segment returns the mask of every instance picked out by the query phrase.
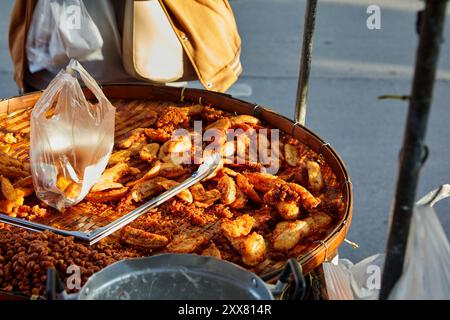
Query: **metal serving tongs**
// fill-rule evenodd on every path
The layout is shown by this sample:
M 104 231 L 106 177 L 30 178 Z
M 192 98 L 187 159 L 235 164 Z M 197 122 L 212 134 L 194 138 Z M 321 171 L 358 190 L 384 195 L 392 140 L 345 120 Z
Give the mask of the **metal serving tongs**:
M 92 245 L 116 231 L 127 225 L 149 211 L 175 196 L 179 193 L 212 174 L 218 166 L 221 158 L 220 154 L 216 153 L 207 156 L 196 172 L 190 177 L 183 182 L 171 189 L 163 193 L 116 220 L 103 227 L 94 230 L 90 232 L 72 231 L 64 230 L 42 224 L 36 223 L 18 218 L 13 218 L 0 213 L 0 222 L 36 232 L 48 231 L 65 236 L 71 236 L 90 245 Z

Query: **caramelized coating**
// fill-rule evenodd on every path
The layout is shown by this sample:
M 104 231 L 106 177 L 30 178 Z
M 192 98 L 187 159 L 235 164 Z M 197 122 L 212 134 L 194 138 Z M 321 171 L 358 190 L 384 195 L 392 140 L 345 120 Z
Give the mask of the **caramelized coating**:
M 236 185 L 233 179 L 227 175 L 225 175 L 219 180 L 218 184 L 218 188 L 221 193 L 223 203 L 229 205 L 233 203 L 236 199 Z
M 255 232 L 245 237 L 241 238 L 232 238 L 231 242 L 233 246 L 242 256 L 242 261 L 245 265 L 250 266 L 254 266 L 260 263 L 265 260 L 266 254 L 266 244 L 263 236 Z
M 1 183 L 1 189 L 2 193 L 6 199 L 10 201 L 14 201 L 17 199 L 17 195 L 16 191 L 14 187 L 11 183 L 9 179 L 3 176 L 0 177 Z
M 317 233 L 325 231 L 327 227 L 331 224 L 332 220 L 330 216 L 322 212 L 313 212 L 310 217 L 306 218 L 305 221 L 307 223 L 310 230 L 310 234 Z
M 238 126 L 242 124 L 258 125 L 262 122 L 259 119 L 253 116 L 249 115 L 239 115 L 231 118 L 231 126 Z
M 209 246 L 200 253 L 202 254 L 200 255 L 213 257 L 217 259 L 222 259 L 221 253 L 220 251 L 213 242 L 212 242 L 210 246 Z
M 119 148 L 124 149 L 130 148 L 133 143 L 139 139 L 144 132 L 144 129 L 142 128 L 138 128 L 131 131 L 127 134 L 123 138 L 116 142 L 116 146 Z
M 189 253 L 193 252 L 198 248 L 209 240 L 205 235 L 201 234 L 188 234 L 180 234 L 174 237 L 167 247 L 167 251 L 175 253 Z
M 209 106 L 205 106 L 202 113 L 201 114 L 202 119 L 209 123 L 214 122 L 224 117 L 225 116 L 225 112 L 221 110 L 217 109 L 214 108 Z
M 285 182 L 277 177 L 267 173 L 253 172 L 248 172 L 250 173 L 245 173 L 244 176 L 248 179 L 249 183 L 253 186 L 253 188 L 259 191 L 266 192 L 267 192 L 273 188 L 277 185 Z
M 135 202 L 139 202 L 157 194 L 164 190 L 164 188 L 157 182 L 164 180 L 166 180 L 162 178 L 158 177 L 153 179 L 144 181 L 136 184 L 131 190 L 131 197 Z
M 91 192 L 87 195 L 85 199 L 92 202 L 105 202 L 119 200 L 123 198 L 128 192 L 128 187 L 121 187 L 123 188 L 116 189 L 106 190 L 108 191 Z
M 246 236 L 250 233 L 255 224 L 255 219 L 248 214 L 245 214 L 233 220 L 224 220 L 221 225 L 221 229 L 222 228 L 226 237 L 231 238 L 237 238 L 241 237 Z
M 156 123 L 156 128 L 164 128 L 167 130 L 172 130 L 176 127 L 185 127 L 189 125 L 190 118 L 201 113 L 204 107 L 200 105 L 193 105 L 188 107 L 168 107 L 164 109 L 164 110 L 158 119 Z
M 236 209 L 242 209 L 245 207 L 246 207 L 248 201 L 247 198 L 244 193 L 237 188 L 236 191 L 236 199 L 230 205 L 231 208 Z
M 319 192 L 323 187 L 323 179 L 322 177 L 320 165 L 316 162 L 312 161 L 306 161 L 306 166 L 308 174 L 308 181 L 312 191 L 315 192 Z
M 160 235 L 148 232 L 128 226 L 121 230 L 121 240 L 128 244 L 137 246 L 149 249 L 160 249 L 166 246 L 169 242 L 167 237 Z
M 205 208 L 209 207 L 215 203 L 217 201 L 221 199 L 221 194 L 217 189 L 213 189 L 208 191 L 206 191 L 201 183 L 197 183 L 189 189 L 192 195 L 195 202 L 194 202 L 197 207 Z
M 29 168 L 26 167 L 25 164 L 18 160 L 3 152 L 0 152 L 0 174 L 10 179 L 15 178 L 22 178 L 26 177 L 30 175 Z
M 206 198 L 202 201 L 196 201 L 194 202 L 197 207 L 206 208 L 210 207 L 210 206 L 214 205 L 214 203 L 221 199 L 221 194 L 217 189 L 213 189 L 206 192 Z
M 25 188 L 33 188 L 33 182 L 31 174 L 30 176 L 25 177 L 18 180 L 14 183 L 14 188 L 24 187 Z
M 146 146 L 148 142 L 146 137 L 142 135 L 143 136 L 139 136 L 139 138 L 131 144 L 131 146 L 126 150 L 129 150 L 132 157 L 139 155 L 140 151 Z
M 205 189 L 201 183 L 196 183 L 196 184 L 189 188 L 194 200 L 199 201 L 205 201 L 207 198 L 206 190 Z
M 146 128 L 144 131 L 145 135 L 152 141 L 159 142 L 163 142 L 167 141 L 171 138 L 171 134 L 162 129 L 160 129 Z
M 152 166 L 140 179 L 127 183 L 127 186 L 131 186 L 131 187 L 137 184 L 151 179 L 158 176 L 160 174 L 161 168 L 162 165 L 160 161 L 155 161 Z
M 121 163 L 105 170 L 102 175 L 100 179 L 91 189 L 92 192 L 97 192 L 106 190 L 110 189 L 114 189 L 123 188 L 123 185 L 119 183 L 116 183 L 121 177 L 129 172 L 129 165 L 125 163 Z
M 189 173 L 189 169 L 183 167 L 183 166 L 172 163 L 162 163 L 160 169 L 159 176 L 171 179 L 180 177 Z
M 290 222 L 285 221 L 278 223 L 275 228 L 273 232 L 272 239 L 272 244 L 274 249 L 278 251 L 287 251 L 291 249 L 303 238 L 307 235 L 310 229 L 307 222 L 298 220 Z
M 128 150 L 121 150 L 114 152 L 111 156 L 108 163 L 108 166 L 113 166 L 119 164 L 125 163 L 129 161 L 131 156 L 131 152 Z
M 293 167 L 297 166 L 297 165 L 299 161 L 298 151 L 296 147 L 293 145 L 289 144 L 285 144 L 284 148 L 285 152 L 285 157 L 286 161 L 289 165 Z
M 158 143 L 153 143 L 145 145 L 141 150 L 140 149 L 139 155 L 142 160 L 147 161 L 151 161 L 157 158 L 157 156 L 160 146 Z
M 288 183 L 288 186 L 294 191 L 299 194 L 302 200 L 302 205 L 307 209 L 312 209 L 316 207 L 320 204 L 320 200 L 312 195 L 307 189 L 295 183 Z
M 296 202 L 292 201 L 281 201 L 276 204 L 276 208 L 281 217 L 282 217 L 287 220 L 294 220 L 299 216 L 300 212 L 300 210 Z
M 170 190 L 180 184 L 179 183 L 175 181 L 171 180 L 163 180 L 156 182 L 160 185 L 166 190 Z M 188 202 L 188 203 L 192 203 L 193 201 L 193 197 L 191 193 L 188 189 L 187 189 L 178 193 L 176 196 L 182 200 Z
M 245 176 L 241 174 L 237 174 L 236 177 L 237 186 L 249 199 L 258 204 L 262 202 L 262 201 L 260 197 L 256 191 L 255 191 L 253 186 Z

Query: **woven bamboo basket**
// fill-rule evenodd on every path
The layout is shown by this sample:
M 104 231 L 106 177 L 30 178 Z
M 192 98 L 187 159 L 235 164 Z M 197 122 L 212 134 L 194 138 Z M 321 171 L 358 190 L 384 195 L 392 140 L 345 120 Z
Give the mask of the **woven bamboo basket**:
M 213 106 L 223 110 L 240 114 L 254 115 L 273 128 L 277 128 L 293 136 L 321 156 L 331 168 L 336 176 L 338 182 L 342 187 L 342 193 L 345 207 L 342 219 L 326 237 L 317 242 L 298 258 L 306 274 L 333 256 L 346 236 L 352 217 L 352 187 L 347 170 L 342 160 L 331 146 L 310 130 L 262 106 L 234 98 L 230 95 L 217 93 L 196 89 L 178 88 L 145 84 L 115 84 L 103 86 L 103 91 L 119 111 L 125 108 L 134 112 L 125 112 L 126 117 L 116 120 L 116 138 L 134 129 L 146 125 L 139 120 L 139 114 L 145 113 L 145 105 L 151 101 L 196 103 Z M 29 122 L 31 110 L 41 95 L 41 91 L 0 101 L 0 130 L 17 133 L 22 132 L 28 138 L 30 129 Z M 116 218 L 114 211 L 110 210 L 101 215 L 89 216 L 82 214 L 68 217 L 63 215 L 53 215 L 44 223 L 67 229 L 76 229 L 82 231 L 89 231 L 92 227 L 107 223 Z M 24 162 L 29 161 L 29 141 L 26 137 L 9 152 L 12 156 Z M 263 277 L 267 279 L 279 272 L 284 264 L 280 261 L 279 265 L 273 265 L 262 273 Z M 93 99 L 92 93 L 85 89 L 86 98 Z

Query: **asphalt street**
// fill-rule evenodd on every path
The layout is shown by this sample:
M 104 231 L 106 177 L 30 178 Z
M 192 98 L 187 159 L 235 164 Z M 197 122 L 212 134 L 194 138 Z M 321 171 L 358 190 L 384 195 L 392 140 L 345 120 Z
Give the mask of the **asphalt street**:
M 418 38 L 415 32 L 416 11 L 422 7 L 421 1 L 405 0 L 319 0 L 312 69 L 310 84 L 307 125 L 337 150 L 348 167 L 354 189 L 354 216 L 348 238 L 360 245 L 359 249 L 354 249 L 346 244 L 341 245 L 340 256 L 356 261 L 373 254 L 384 251 L 387 234 L 387 223 L 395 187 L 398 163 L 398 155 L 402 139 L 408 103 L 395 100 L 380 100 L 376 97 L 387 94 L 404 95 L 410 92 L 415 53 Z M 231 93 L 244 99 L 261 104 L 292 118 L 296 92 L 299 63 L 300 41 L 302 32 L 305 0 L 229 0 L 235 13 L 243 43 L 242 59 L 244 71 L 238 83 L 231 89 Z M 450 183 L 450 89 L 450 40 L 446 40 L 443 45 L 426 143 L 430 149 L 430 155 L 421 174 L 418 197 L 445 183 Z M 0 21 L 0 98 L 5 98 L 18 93 L 12 78 L 12 70 L 7 43 L 8 20 L 4 19 Z M 381 30 L 369 30 L 366 25 L 367 14 L 366 10 L 369 5 L 378 5 L 381 10 Z M 450 234 L 450 200 L 446 200 L 436 206 L 440 218 L 448 234 Z M 13 1 L 4 0 L 0 2 L 0 12 L 10 13 Z M 445 26 L 445 38 L 450 39 L 450 19 Z

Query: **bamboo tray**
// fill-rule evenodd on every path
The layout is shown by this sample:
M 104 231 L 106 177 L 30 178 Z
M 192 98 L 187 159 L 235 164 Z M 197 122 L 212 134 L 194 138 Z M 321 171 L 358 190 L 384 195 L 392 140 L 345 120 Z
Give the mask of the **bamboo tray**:
M 306 274 L 333 256 L 339 246 L 346 236 L 352 217 L 352 187 L 347 170 L 343 162 L 333 148 L 310 130 L 262 106 L 234 98 L 230 95 L 217 93 L 196 89 L 177 88 L 147 84 L 116 84 L 103 86 L 103 91 L 116 107 L 119 112 L 123 108 L 134 106 L 134 111 L 132 115 L 116 122 L 116 138 L 138 127 L 145 126 L 142 122 L 144 117 L 139 116 L 145 113 L 145 101 L 158 101 L 196 103 L 213 106 L 226 111 L 256 116 L 269 125 L 290 134 L 310 148 L 322 157 L 332 169 L 342 189 L 344 201 L 344 213 L 342 219 L 328 235 L 325 239 L 315 242 L 306 253 L 302 254 L 298 258 Z M 11 132 L 29 134 L 29 121 L 31 110 L 41 95 L 41 91 L 0 101 L 0 129 Z M 99 225 L 105 225 L 118 217 L 114 210 L 108 210 L 100 214 L 88 216 L 84 213 L 77 214 L 72 212 L 70 216 L 64 215 L 51 216 L 48 220 L 39 222 L 70 230 L 72 228 L 86 232 Z M 10 150 L 10 155 L 23 162 L 28 162 L 29 141 L 25 139 Z M 262 276 L 267 279 L 276 274 L 284 264 L 282 262 L 277 265 L 273 265 Z M 85 89 L 85 94 L 88 99 L 93 99 L 92 93 Z

